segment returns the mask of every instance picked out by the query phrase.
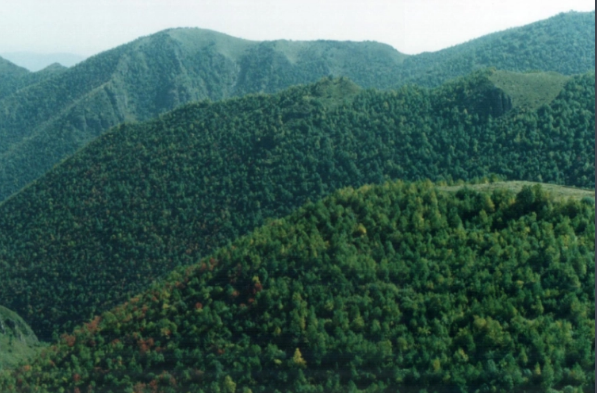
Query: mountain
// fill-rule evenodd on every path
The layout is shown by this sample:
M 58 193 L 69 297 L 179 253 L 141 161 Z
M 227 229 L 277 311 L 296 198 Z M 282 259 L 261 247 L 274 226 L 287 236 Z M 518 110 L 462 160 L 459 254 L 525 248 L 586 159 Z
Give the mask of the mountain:
M 498 189 L 489 194 L 465 188 L 453 193 L 441 192 L 431 183 L 393 183 L 357 189 L 344 189 L 319 202 L 309 203 L 286 218 L 275 220 L 169 276 L 123 304 L 96 317 L 67 334 L 35 360 L 0 378 L 0 390 L 8 392 L 232 392 L 440 392 L 594 392 L 594 313 L 595 204 L 576 201 L 556 202 L 539 187 L 525 187 L 517 194 Z
M 200 29 L 174 29 L 144 38 L 94 57 L 43 83 L 34 85 L 0 101 L 0 153 L 0 200 L 5 198 L 111 127 L 126 121 L 146 120 L 186 102 L 207 99 L 216 100 L 252 92 L 273 92 L 296 84 L 312 82 L 331 73 L 346 74 L 365 85 L 372 85 L 369 81 L 372 77 L 391 79 L 390 70 L 405 57 L 389 47 L 378 43 L 295 42 L 251 42 Z
M 0 57 L 0 98 L 4 97 L 13 93 L 16 91 L 16 87 L 20 78 L 30 73 L 27 70 L 12 63 L 7 60 Z
M 83 61 L 86 57 L 70 53 L 46 53 L 24 52 L 10 52 L 8 53 L 0 53 L 0 56 L 32 72 L 37 72 L 42 70 L 53 64 L 59 64 L 66 68 L 71 67 Z
M 39 83 L 65 72 L 67 68 L 59 64 L 54 64 L 50 65 L 44 69 L 37 72 L 28 72 L 28 71 L 0 58 L 0 86 L 0 100 L 14 94 L 20 90 Z
M 13 368 L 18 364 L 23 362 L 30 361 L 40 348 L 40 344 L 37 338 L 29 326 L 15 313 L 1 306 L 0 307 L 0 374 L 3 370 Z
M 445 181 L 486 177 L 493 173 L 508 179 L 559 183 L 594 190 L 595 74 L 571 77 L 554 100 L 535 110 L 514 101 L 492 81 L 497 71 L 483 71 L 433 90 L 410 86 L 392 92 L 364 91 L 346 79 L 325 79 L 314 85 L 295 87 L 275 95 L 256 95 L 215 103 L 206 102 L 190 104 L 146 123 L 122 125 L 108 132 L 0 206 L 0 303 L 18 312 L 45 341 L 137 293 L 175 267 L 188 264 L 263 224 L 266 218 L 285 216 L 309 200 L 318 200 L 340 188 L 397 179 Z
M 595 11 L 583 13 L 577 12 L 563 13 L 549 19 L 524 26 L 488 35 L 457 46 L 433 53 L 427 53 L 406 58 L 399 71 L 399 83 L 411 83 L 432 87 L 459 76 L 465 75 L 479 68 L 494 67 L 507 71 L 524 72 L 536 70 L 551 71 L 567 75 L 582 73 L 595 69 Z
M 569 13 L 527 26 L 498 33 L 439 52 L 414 56 L 405 56 L 389 46 L 373 42 L 358 43 L 325 41 L 305 42 L 280 41 L 252 42 L 201 29 L 172 29 L 155 34 L 93 57 L 55 77 L 21 90 L 0 101 L 0 201 L 6 198 L 39 176 L 111 127 L 121 123 L 147 120 L 185 103 L 204 99 L 217 100 L 258 92 L 273 93 L 293 85 L 312 83 L 326 76 L 346 76 L 364 88 L 392 89 L 407 84 L 436 87 L 448 80 L 488 66 L 508 71 L 552 71 L 567 75 L 595 71 L 595 13 Z

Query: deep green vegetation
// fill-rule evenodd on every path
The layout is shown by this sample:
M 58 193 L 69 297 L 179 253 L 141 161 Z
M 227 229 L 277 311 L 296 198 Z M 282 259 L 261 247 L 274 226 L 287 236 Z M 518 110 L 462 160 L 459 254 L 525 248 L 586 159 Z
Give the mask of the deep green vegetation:
M 386 45 L 371 42 L 359 43 L 322 41 L 310 42 L 251 42 L 208 31 L 196 29 L 174 29 L 146 37 L 94 57 L 43 82 L 32 84 L 5 98 L 0 91 L 0 200 L 4 199 L 44 173 L 57 163 L 111 127 L 126 121 L 147 120 L 187 102 L 207 99 L 216 100 L 258 92 L 272 93 L 299 83 L 313 83 L 325 75 L 346 76 L 362 87 L 388 89 L 408 84 L 435 87 L 450 79 L 468 74 L 480 68 L 490 67 L 517 72 L 534 70 L 551 71 L 569 75 L 595 70 L 595 12 L 563 14 L 535 24 L 490 35 L 443 51 L 415 56 L 406 56 Z M 0 79 L 3 74 L 0 64 Z
M 18 312 L 42 339 L 48 339 L 121 302 L 177 266 L 186 265 L 263 224 L 265 218 L 285 216 L 309 200 L 315 201 L 340 188 L 382 182 L 386 179 L 474 179 L 496 173 L 506 178 L 550 182 L 594 189 L 594 80 L 594 73 L 572 78 L 554 101 L 534 111 L 519 107 L 502 114 L 507 96 L 490 82 L 492 72 L 488 70 L 431 91 L 412 86 L 393 92 L 361 91 L 347 80 L 324 80 L 314 85 L 293 88 L 280 94 L 252 96 L 218 103 L 191 104 L 145 124 L 121 126 L 104 135 L 32 185 L 0 205 L 0 303 Z
M 440 192 L 431 182 L 410 184 L 399 182 L 355 190 L 346 188 L 317 203 L 309 203 L 287 218 L 269 221 L 265 226 L 187 267 L 176 270 L 165 280 L 120 306 L 99 316 L 67 335 L 34 362 L 0 378 L 2 392 L 257 392 L 504 392 L 594 392 L 595 342 L 594 300 L 595 205 L 577 201 L 556 202 L 539 187 L 526 187 L 517 195 L 501 189 L 487 195 L 466 188 L 456 193 Z
M 1 306 L 0 307 L 0 371 L 15 367 L 20 363 L 24 363 L 33 359 L 38 353 L 41 346 L 37 338 L 29 326 L 15 313 Z

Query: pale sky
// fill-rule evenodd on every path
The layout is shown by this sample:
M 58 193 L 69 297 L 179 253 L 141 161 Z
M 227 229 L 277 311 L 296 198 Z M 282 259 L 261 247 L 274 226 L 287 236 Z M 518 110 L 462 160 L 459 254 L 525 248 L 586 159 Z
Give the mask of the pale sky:
M 28 51 L 45 53 L 66 52 L 89 56 L 167 28 L 180 27 L 199 27 L 215 30 L 237 37 L 255 40 L 273 40 L 277 39 L 310 40 L 320 39 L 362 41 L 371 40 L 391 45 L 403 53 L 412 54 L 443 49 L 489 33 L 527 24 L 570 10 L 591 11 L 596 8 L 593 0 L 322 0 L 0 0 L 0 52 Z

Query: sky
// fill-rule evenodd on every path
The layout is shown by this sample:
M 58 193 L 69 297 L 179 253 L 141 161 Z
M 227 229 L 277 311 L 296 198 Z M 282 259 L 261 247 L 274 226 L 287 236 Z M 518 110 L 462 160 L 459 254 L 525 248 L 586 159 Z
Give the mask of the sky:
M 527 24 L 567 11 L 591 11 L 596 8 L 593 0 L 327 0 L 0 0 L 0 53 L 7 52 L 72 53 L 89 56 L 156 32 L 172 27 L 201 27 L 221 32 L 237 37 L 255 40 L 273 40 L 277 39 L 306 40 L 318 39 L 384 42 L 407 54 L 416 54 L 427 51 L 437 51 L 493 32 Z

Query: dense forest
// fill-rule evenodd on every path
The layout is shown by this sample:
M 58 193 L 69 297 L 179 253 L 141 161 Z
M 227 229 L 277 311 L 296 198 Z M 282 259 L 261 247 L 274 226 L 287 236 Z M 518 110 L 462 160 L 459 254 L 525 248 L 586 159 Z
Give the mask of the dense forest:
M 165 30 L 99 54 L 70 68 L 55 64 L 33 73 L 0 57 L 0 393 L 177 393 L 300 393 L 587 393 L 595 390 L 595 12 L 571 12 L 522 27 L 495 33 L 438 52 L 409 56 L 378 42 L 296 41 L 247 41 L 205 29 L 183 28 Z
M 4 199 L 110 128 L 122 123 L 149 119 L 185 103 L 205 99 L 218 100 L 247 93 L 277 91 L 299 83 L 313 82 L 331 73 L 330 69 L 360 81 L 360 75 L 387 75 L 404 56 L 388 46 L 375 43 L 336 43 L 324 42 L 302 43 L 283 42 L 265 43 L 246 41 L 199 29 L 173 29 L 149 36 L 93 57 L 59 75 L 28 87 L 0 100 L 0 200 Z M 328 57 L 319 57 L 324 52 Z
M 326 76 L 346 76 L 364 88 L 394 89 L 408 83 L 435 88 L 450 79 L 487 67 L 519 72 L 535 70 L 552 71 L 567 75 L 584 73 L 595 69 L 595 13 L 572 13 L 554 17 L 544 21 L 494 34 L 435 53 L 407 56 L 386 45 L 373 42 L 358 43 L 325 41 L 303 42 L 284 41 L 258 42 L 247 41 L 200 29 L 171 29 L 133 42 L 95 56 L 68 70 L 54 68 L 50 72 L 33 74 L 16 80 L 4 71 L 4 62 L 0 67 L 0 77 L 14 82 L 0 84 L 0 200 L 4 199 L 44 173 L 56 164 L 110 128 L 123 122 L 147 120 L 187 102 L 205 99 L 218 100 L 257 92 L 273 93 L 297 84 L 312 83 Z M 22 80 L 15 94 L 8 94 L 16 89 L 17 80 Z
M 343 187 L 382 182 L 389 179 L 446 181 L 486 177 L 493 173 L 508 179 L 560 183 L 594 190 L 595 123 L 595 75 L 591 74 L 570 78 L 554 100 L 535 109 L 514 106 L 505 91 L 495 87 L 496 71 L 486 70 L 431 91 L 410 85 L 394 92 L 364 91 L 346 79 L 325 79 L 316 84 L 292 88 L 277 95 L 258 95 L 221 102 L 190 104 L 148 123 L 123 125 L 107 133 L 0 206 L 0 303 L 21 315 L 41 339 L 48 340 L 137 293 L 175 267 L 188 264 L 261 225 L 266 218 L 283 217 L 309 200 L 315 201 Z
M 431 183 L 388 182 L 383 185 L 341 190 L 321 201 L 309 203 L 287 218 L 267 221 L 263 227 L 187 267 L 178 268 L 165 279 L 123 304 L 86 322 L 41 354 L 36 360 L 0 377 L 0 389 L 4 392 L 254 392 L 429 392 L 546 392 L 583 393 L 595 392 L 595 321 L 591 317 L 594 311 L 595 208 L 594 201 L 555 202 L 540 186 L 523 188 L 517 195 L 499 189 L 488 195 L 466 188 L 450 193 L 440 191 Z

